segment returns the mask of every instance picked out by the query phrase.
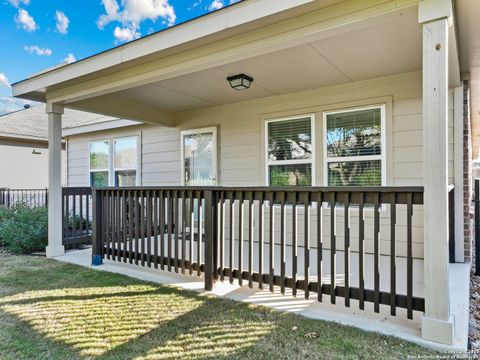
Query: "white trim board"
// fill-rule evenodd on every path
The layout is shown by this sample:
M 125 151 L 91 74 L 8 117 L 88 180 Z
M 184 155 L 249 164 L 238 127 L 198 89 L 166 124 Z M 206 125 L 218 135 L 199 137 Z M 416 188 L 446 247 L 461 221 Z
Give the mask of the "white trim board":
M 118 119 L 119 120 L 114 120 L 98 123 L 80 126 L 76 127 L 66 128 L 62 130 L 62 135 L 63 137 L 81 134 L 99 131 L 103 131 L 108 130 L 125 127 L 139 125 L 143 123 L 130 120 Z

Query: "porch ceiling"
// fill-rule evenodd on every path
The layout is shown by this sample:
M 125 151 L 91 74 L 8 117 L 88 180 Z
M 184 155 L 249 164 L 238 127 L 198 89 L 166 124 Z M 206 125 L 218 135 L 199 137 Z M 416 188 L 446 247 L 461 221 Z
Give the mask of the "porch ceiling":
M 95 101 L 87 100 L 69 104 L 72 106 L 87 109 L 99 103 L 105 104 L 115 98 L 119 102 L 135 105 L 139 112 L 157 109 L 170 113 L 237 102 L 310 89 L 419 70 L 422 66 L 422 32 L 417 20 L 417 7 L 410 7 L 389 16 L 389 21 L 378 22 L 371 26 L 308 42 L 285 49 L 173 78 L 152 83 L 112 93 Z M 239 73 L 245 73 L 255 78 L 252 87 L 245 91 L 236 91 L 230 88 L 226 78 Z M 96 110 L 105 112 L 103 108 L 96 107 Z

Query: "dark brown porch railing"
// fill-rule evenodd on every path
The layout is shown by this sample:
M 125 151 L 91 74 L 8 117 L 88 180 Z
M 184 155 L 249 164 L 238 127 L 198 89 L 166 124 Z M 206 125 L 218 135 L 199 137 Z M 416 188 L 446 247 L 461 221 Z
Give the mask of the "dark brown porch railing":
M 408 318 L 413 318 L 413 311 L 424 311 L 424 299 L 414 292 L 413 285 L 420 275 L 414 273 L 414 209 L 423 204 L 423 187 L 339 188 L 323 187 L 281 188 L 170 187 L 166 188 L 118 188 L 94 189 L 93 199 L 94 203 L 93 262 L 100 263 L 102 258 L 156 267 L 172 271 L 200 275 L 205 274 L 205 289 L 211 289 L 215 280 L 246 281 L 251 288 L 255 282 L 261 288 L 267 286 L 272 292 L 277 285 L 284 294 L 286 288 L 291 289 L 293 295 L 300 293 L 308 299 L 314 293 L 319 302 L 328 297 L 332 304 L 342 297 L 346 306 L 350 306 L 352 300 L 358 300 L 359 309 L 365 309 L 365 303 L 373 303 L 374 311 L 379 312 L 381 304 L 389 306 L 391 315 L 395 315 L 398 307 L 406 309 Z
M 92 204 L 91 199 L 92 189 L 88 187 L 64 187 L 62 190 L 62 215 L 63 221 L 62 242 L 65 247 L 69 248 L 80 245 L 91 244 L 92 236 Z

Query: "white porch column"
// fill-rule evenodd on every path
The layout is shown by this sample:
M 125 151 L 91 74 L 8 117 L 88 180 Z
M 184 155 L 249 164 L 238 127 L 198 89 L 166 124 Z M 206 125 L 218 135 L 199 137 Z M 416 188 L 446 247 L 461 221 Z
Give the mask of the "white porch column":
M 56 104 L 47 103 L 46 107 L 46 111 L 48 115 L 48 137 L 49 159 L 49 177 L 48 210 L 48 245 L 46 249 L 46 253 L 47 257 L 55 257 L 64 254 L 64 247 L 62 243 L 62 185 L 61 181 L 62 177 L 62 156 L 61 152 L 62 130 L 62 115 L 64 111 L 63 106 Z
M 453 318 L 450 313 L 449 302 L 449 289 L 448 270 L 449 262 L 448 239 L 448 85 L 448 39 L 449 19 L 451 15 L 451 5 L 449 0 L 425 0 L 419 4 L 419 20 L 423 25 L 423 111 L 424 175 L 424 253 L 425 311 L 422 321 L 422 338 L 429 340 L 452 345 L 454 333 Z

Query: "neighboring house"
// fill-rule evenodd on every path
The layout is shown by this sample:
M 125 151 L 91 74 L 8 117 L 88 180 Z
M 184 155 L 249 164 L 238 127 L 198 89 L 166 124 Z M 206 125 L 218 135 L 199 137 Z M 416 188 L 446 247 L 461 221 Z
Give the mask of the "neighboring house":
M 0 173 L 0 187 L 16 189 L 40 189 L 48 187 L 48 119 L 44 106 L 34 105 L 15 112 L 0 115 L 0 154 L 2 171 Z M 64 136 L 89 131 L 93 131 L 99 128 L 134 125 L 136 122 L 121 120 L 106 116 L 69 109 L 65 113 L 62 129 Z M 66 165 L 62 171 L 62 184 L 66 185 L 65 179 Z M 62 150 L 68 150 L 68 143 L 66 139 L 62 144 Z M 62 164 L 66 164 L 65 152 L 62 151 Z
M 77 62 L 32 77 L 13 85 L 14 96 L 47 103 L 51 133 L 50 205 L 51 217 L 47 256 L 63 255 L 60 174 L 61 124 L 68 107 L 136 121 L 143 124 L 118 128 L 105 125 L 88 132 L 63 131 L 68 143 L 67 186 L 139 186 L 141 190 L 97 190 L 96 213 L 109 209 L 103 224 L 119 225 L 122 208 L 112 200 L 150 196 L 187 196 L 192 190 L 179 186 L 196 185 L 206 190 L 188 196 L 200 196 L 218 186 L 232 188 L 218 194 L 223 204 L 229 196 L 232 214 L 245 197 L 258 193 L 263 206 L 248 216 L 278 203 L 291 216 L 292 202 L 302 208 L 305 188 L 297 193 L 295 186 L 322 186 L 313 190 L 316 201 L 306 219 L 322 216 L 317 202 L 339 203 L 340 210 L 325 204 L 322 221 L 309 228 L 303 220 L 303 208 L 285 230 L 279 230 L 280 219 L 271 232 L 266 223 L 262 235 L 278 244 L 280 236 L 296 249 L 293 233 L 303 237 L 310 228 L 313 239 L 323 226 L 325 259 L 335 260 L 336 247 L 346 255 L 346 264 L 333 267 L 333 282 L 319 290 L 331 295 L 355 298 L 391 306 L 394 315 L 396 305 L 423 312 L 420 325 L 423 339 L 466 347 L 466 306 L 458 307 L 467 294 L 450 290 L 451 284 L 468 286 L 471 249 L 469 210 L 470 200 L 470 87 L 480 86 L 468 76 L 479 62 L 474 27 L 480 9 L 474 0 L 435 0 L 309 1 L 248 0 Z M 352 253 L 373 256 L 375 262 L 364 267 L 374 290 L 362 291 L 362 280 L 351 289 L 350 276 L 363 278 L 363 270 L 347 269 L 350 243 Z M 101 248 L 93 246 L 94 261 L 112 249 L 104 242 Z M 335 271 L 345 271 L 342 283 L 350 292 L 336 288 Z M 343 210 L 346 195 L 352 202 L 350 221 Z M 456 221 L 449 248 L 449 216 Z M 249 221 L 256 234 L 262 223 L 257 217 Z M 411 297 L 411 288 L 412 265 L 417 298 Z M 455 202 L 448 206 L 449 191 L 454 185 Z M 232 274 L 232 267 L 224 269 L 222 256 L 220 273 Z M 449 255 L 454 249 L 457 264 L 449 264 Z M 396 286 L 407 288 L 402 296 L 395 293 Z M 412 204 L 416 204 L 414 221 L 409 216 Z M 95 240 L 105 236 L 98 225 Z M 236 234 L 234 223 L 226 239 Z M 263 281 L 261 268 L 254 281 Z M 386 260 L 379 271 L 378 256 Z M 289 191 L 287 205 L 281 191 Z M 321 278 L 312 262 L 310 270 Z M 239 239 L 254 233 L 240 232 Z M 296 279 L 286 283 L 297 287 Z M 210 258 L 205 247 L 205 263 Z M 203 200 L 207 206 L 213 198 Z

